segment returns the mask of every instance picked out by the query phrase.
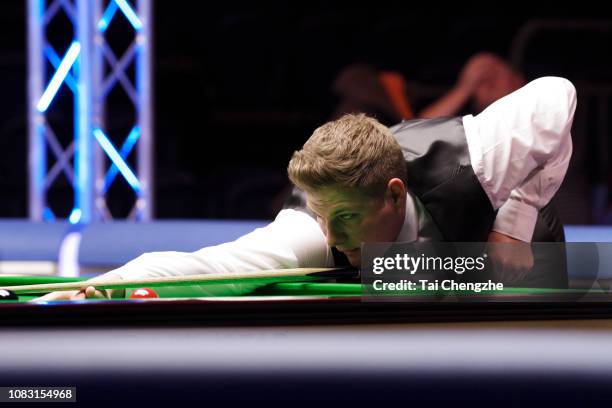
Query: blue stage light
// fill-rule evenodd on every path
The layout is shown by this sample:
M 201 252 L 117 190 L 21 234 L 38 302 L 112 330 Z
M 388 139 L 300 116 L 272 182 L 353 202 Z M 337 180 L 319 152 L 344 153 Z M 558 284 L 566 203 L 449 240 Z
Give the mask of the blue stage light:
M 45 46 L 43 50 L 44 53 L 55 69 L 59 69 L 58 68 L 61 63 L 61 60 L 57 54 L 55 52 L 52 47 L 48 46 Z
M 45 207 L 43 210 L 43 219 L 46 221 L 53 221 L 55 220 L 55 216 L 52 211 L 49 207 Z
M 134 126 L 126 138 L 123 144 L 119 153 L 122 159 L 126 159 L 129 154 L 135 145 L 140 136 L 140 129 L 138 126 Z M 118 172 L 117 166 L 113 164 L 106 176 L 103 191 L 106 193 L 116 176 Z
M 138 193 L 141 191 L 140 184 L 137 178 L 126 162 L 122 158 L 115 148 L 110 140 L 106 136 L 100 128 L 95 128 L 93 132 L 96 139 L 107 155 L 116 166 L 131 187 Z
M 44 47 L 43 52 L 49 61 L 53 66 L 53 68 L 57 70 L 61 64 L 61 60 L 54 50 L 51 46 L 48 45 Z M 66 84 L 70 87 L 73 92 L 77 93 L 77 85 L 72 75 L 68 72 L 64 80 Z
M 135 30 L 140 30 L 142 27 L 142 23 L 132 8 L 126 0 L 114 0 L 117 5 L 121 10 L 124 14 L 130 23 L 131 23 Z
M 115 1 L 111 1 L 105 11 L 101 19 L 100 20 L 97 25 L 99 31 L 101 32 L 105 32 L 108 26 L 112 20 L 117 10 L 117 5 Z
M 76 208 L 74 209 L 73 209 L 69 217 L 69 222 L 72 224 L 78 224 L 81 219 L 82 213 L 80 209 Z
M 77 42 L 73 42 L 66 53 L 60 65 L 48 85 L 45 91 L 39 101 L 36 107 L 39 112 L 45 112 L 48 108 L 73 64 L 80 53 L 80 44 Z

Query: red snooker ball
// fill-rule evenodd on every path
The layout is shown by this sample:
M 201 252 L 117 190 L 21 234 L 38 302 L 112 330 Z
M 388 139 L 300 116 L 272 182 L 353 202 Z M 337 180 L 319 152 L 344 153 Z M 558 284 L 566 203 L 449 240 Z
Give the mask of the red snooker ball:
M 130 298 L 134 299 L 151 298 L 157 298 L 159 297 L 156 292 L 151 289 L 147 288 L 139 288 L 135 290 L 131 294 Z

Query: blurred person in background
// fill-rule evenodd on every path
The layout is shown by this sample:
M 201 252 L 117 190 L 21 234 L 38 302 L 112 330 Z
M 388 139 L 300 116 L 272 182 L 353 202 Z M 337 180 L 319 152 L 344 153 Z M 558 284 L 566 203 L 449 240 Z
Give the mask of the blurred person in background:
M 489 105 L 523 86 L 525 82 L 523 75 L 515 71 L 506 61 L 491 53 L 479 53 L 470 58 L 464 66 L 454 87 L 443 96 L 420 112 L 419 117 L 426 118 L 449 116 L 457 114 L 467 103 L 471 103 L 470 113 L 476 114 L 481 112 Z
M 332 117 L 336 118 L 348 113 L 365 113 L 374 117 L 386 124 L 391 125 L 404 120 L 418 118 L 431 118 L 457 115 L 467 107 L 466 113 L 477 114 L 495 101 L 526 84 L 524 77 L 510 66 L 505 60 L 491 53 L 483 52 L 474 55 L 466 62 L 454 86 L 438 99 L 419 112 L 415 112 L 414 104 L 407 92 L 405 78 L 400 72 L 378 70 L 371 65 L 362 63 L 350 65 L 341 71 L 332 85 L 333 92 L 339 97 L 339 102 Z

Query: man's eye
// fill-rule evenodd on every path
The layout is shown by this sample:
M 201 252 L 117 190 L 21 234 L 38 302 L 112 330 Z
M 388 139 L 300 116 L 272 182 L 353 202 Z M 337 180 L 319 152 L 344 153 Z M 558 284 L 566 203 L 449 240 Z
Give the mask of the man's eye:
M 339 218 L 346 221 L 346 220 L 350 220 L 354 218 L 355 216 L 355 214 L 347 213 L 348 214 L 343 214 L 339 216 Z

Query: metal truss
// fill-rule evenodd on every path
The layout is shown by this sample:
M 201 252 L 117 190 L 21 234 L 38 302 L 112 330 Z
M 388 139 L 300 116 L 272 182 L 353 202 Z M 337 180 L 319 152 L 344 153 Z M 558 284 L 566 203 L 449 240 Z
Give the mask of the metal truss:
M 147 220 L 152 217 L 153 209 L 151 108 L 152 104 L 151 79 L 151 11 L 150 0 L 137 0 L 136 9 L 126 0 L 28 0 L 29 114 L 29 212 L 31 220 L 54 220 L 57 214 L 47 200 L 49 191 L 61 175 L 65 176 L 74 191 L 74 205 L 68 218 L 72 224 L 114 219 L 107 205 L 109 189 L 119 176 L 123 178 L 134 192 L 132 209 L 127 218 L 134 220 Z M 107 129 L 112 129 L 112 119 L 105 114 L 108 95 L 116 85 L 123 89 L 134 107 L 133 125 L 118 150 L 113 140 L 118 140 L 122 135 L 110 135 Z M 54 99 L 67 96 L 57 94 L 63 84 L 70 89 L 73 100 L 73 133 L 70 143 L 62 143 L 50 125 L 47 114 L 54 109 Z M 74 37 L 66 51 L 58 53 L 55 46 L 49 43 L 45 35 L 47 28 L 60 11 L 64 12 L 72 25 Z M 121 56 L 115 55 L 105 35 L 109 26 L 121 16 L 129 22 L 134 31 L 133 40 Z M 126 69 L 133 63 L 135 67 L 134 80 L 130 79 Z M 50 77 L 46 77 L 46 67 L 50 64 L 55 71 Z M 135 163 L 135 169 L 128 163 L 131 152 Z M 50 152 L 54 160 L 51 166 L 46 162 Z M 105 63 L 109 68 L 109 72 L 104 72 Z

